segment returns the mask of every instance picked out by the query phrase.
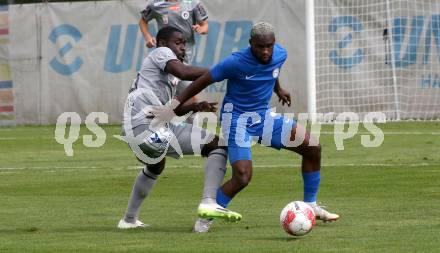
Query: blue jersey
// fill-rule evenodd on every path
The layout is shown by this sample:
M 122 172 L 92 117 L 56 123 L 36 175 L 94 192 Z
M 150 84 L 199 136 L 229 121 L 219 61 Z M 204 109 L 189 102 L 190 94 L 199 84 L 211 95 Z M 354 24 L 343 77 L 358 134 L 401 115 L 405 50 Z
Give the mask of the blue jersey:
M 223 102 L 222 111 L 223 114 L 223 106 L 227 103 L 232 103 L 233 107 L 233 112 L 237 113 L 250 112 L 256 112 L 263 115 L 269 107 L 269 103 L 272 95 L 275 83 L 278 78 L 281 68 L 287 57 L 287 51 L 279 45 L 275 43 L 272 59 L 268 64 L 261 64 L 252 54 L 250 47 L 244 49 L 233 53 L 211 69 L 210 71 L 212 78 L 216 83 L 228 78 L 227 89 Z

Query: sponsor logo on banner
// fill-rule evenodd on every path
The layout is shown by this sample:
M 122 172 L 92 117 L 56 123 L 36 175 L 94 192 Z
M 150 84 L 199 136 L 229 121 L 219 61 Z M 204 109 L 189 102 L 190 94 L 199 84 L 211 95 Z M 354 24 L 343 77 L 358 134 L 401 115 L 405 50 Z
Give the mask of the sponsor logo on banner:
M 151 49 L 145 48 L 145 42 L 139 30 L 138 24 L 120 25 L 122 24 L 114 24 L 110 26 L 108 34 L 103 36 L 107 41 L 102 69 L 106 72 L 117 74 L 129 71 L 139 71 L 143 59 Z M 233 52 L 239 50 L 248 46 L 248 37 L 253 23 L 249 20 L 241 21 L 228 21 L 224 23 L 209 21 L 210 32 L 202 38 L 207 41 L 202 46 L 200 35 L 196 34 L 196 55 L 194 59 L 193 65 L 204 67 L 210 67 Z M 81 55 L 73 55 L 75 44 L 80 43 L 84 32 L 71 24 L 63 24 L 55 27 L 50 33 L 49 40 L 55 47 L 57 42 L 62 37 L 66 38 L 70 41 L 59 47 L 57 55 L 50 60 L 50 66 L 56 73 L 66 76 L 72 76 L 81 71 L 86 63 L 83 59 Z M 204 92 L 213 93 L 222 92 L 226 92 L 226 84 L 223 82 L 208 87 Z M 154 37 L 157 33 L 157 29 L 155 25 L 150 24 L 149 30 Z M 66 54 L 69 54 L 71 61 L 67 60 Z M 216 57 L 217 52 L 220 52 L 220 57 Z
M 49 64 L 59 74 L 67 76 L 71 75 L 79 70 L 83 64 L 83 60 L 79 56 L 75 57 L 73 61 L 69 62 L 65 59 L 67 54 L 74 48 L 74 44 L 80 41 L 82 37 L 82 33 L 75 27 L 69 24 L 65 24 L 57 26 L 53 29 L 49 36 L 49 40 L 52 44 L 57 45 L 57 41 L 62 37 L 66 37 L 72 40 L 61 46 L 58 52 L 58 55 L 51 60 Z
M 385 54 L 385 66 L 391 67 L 391 59 L 394 59 L 394 66 L 398 69 L 408 69 L 415 66 L 426 69 L 424 66 L 435 64 L 440 66 L 440 14 L 406 17 L 395 17 L 392 21 L 390 31 L 386 27 L 382 33 L 385 46 L 391 45 L 392 50 L 386 50 Z M 332 40 L 336 42 L 334 48 L 329 51 L 329 58 L 332 63 L 347 71 L 363 63 L 366 59 L 366 50 L 363 46 L 365 41 L 369 39 L 365 25 L 360 18 L 353 16 L 338 16 L 332 18 L 328 27 L 328 31 Z M 421 88 L 440 88 L 440 73 L 428 73 L 424 72 L 419 76 Z

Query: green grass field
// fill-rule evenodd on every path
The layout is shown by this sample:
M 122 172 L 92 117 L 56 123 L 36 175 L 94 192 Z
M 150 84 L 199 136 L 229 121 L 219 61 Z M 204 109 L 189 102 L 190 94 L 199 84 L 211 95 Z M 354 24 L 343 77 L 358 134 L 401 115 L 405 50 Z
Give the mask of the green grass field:
M 339 213 L 342 217 L 337 223 L 326 224 L 319 222 L 311 233 L 301 238 L 295 238 L 286 234 L 279 225 L 279 213 L 287 202 L 302 199 L 302 181 L 300 175 L 300 157 L 293 153 L 260 147 L 253 148 L 255 170 L 251 184 L 232 201 L 230 208 L 243 214 L 243 221 L 232 224 L 217 221 L 209 234 L 191 234 L 203 183 L 203 159 L 199 157 L 186 157 L 181 160 L 168 159 L 168 167 L 161 176 L 154 190 L 142 207 L 140 218 L 152 226 L 148 229 L 132 231 L 118 231 L 115 226 L 125 210 L 132 184 L 140 166 L 126 145 L 111 136 L 120 132 L 120 126 L 106 126 L 107 140 L 102 148 L 86 148 L 80 139 L 74 145 L 74 157 L 67 157 L 62 146 L 54 141 L 54 127 L 28 127 L 0 128 L 0 252 L 235 252 L 440 252 L 440 123 L 393 123 L 379 126 L 385 133 L 384 144 L 377 148 L 366 148 L 361 145 L 359 134 L 345 143 L 345 151 L 337 151 L 333 139 L 333 126 L 325 126 L 320 139 L 323 146 L 322 178 L 319 199 L 331 210 Z M 84 127 L 80 134 L 90 134 Z

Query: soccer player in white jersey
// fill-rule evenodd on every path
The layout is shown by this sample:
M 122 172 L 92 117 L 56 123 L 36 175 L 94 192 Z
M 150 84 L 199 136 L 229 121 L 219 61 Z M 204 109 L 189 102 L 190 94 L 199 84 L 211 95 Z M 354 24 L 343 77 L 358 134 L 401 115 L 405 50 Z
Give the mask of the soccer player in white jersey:
M 207 69 L 190 66 L 182 63 L 185 56 L 185 39 L 181 31 L 174 27 L 168 26 L 159 31 L 156 38 L 158 47 L 149 54 L 143 61 L 142 66 L 131 87 L 124 110 L 123 134 L 137 156 L 145 165 L 136 178 L 125 214 L 118 224 L 118 228 L 123 229 L 144 227 L 148 226 L 138 219 L 138 214 L 142 203 L 152 189 L 157 179 L 165 167 L 165 156 L 177 158 L 182 154 L 186 155 L 196 153 L 195 147 L 199 147 L 201 155 L 207 157 L 205 165 L 205 182 L 202 201 L 199 206 L 206 213 L 215 218 L 220 218 L 229 221 L 236 221 L 241 219 L 241 215 L 220 206 L 216 203 L 216 192 L 222 181 L 226 170 L 227 152 L 224 147 L 218 147 L 219 138 L 201 128 L 185 123 L 177 124 L 155 125 L 153 117 L 148 108 L 163 105 L 172 100 L 177 85 L 180 79 L 189 80 L 194 80 L 206 73 Z M 183 108 L 183 112 L 214 111 L 216 103 L 204 102 L 187 104 Z M 199 217 L 194 227 L 194 232 L 206 232 L 206 222 L 201 222 Z M 207 143 L 194 143 L 193 136 L 210 136 L 211 141 Z
M 156 44 L 156 40 L 151 34 L 148 29 L 148 23 L 153 20 L 155 20 L 158 26 L 159 30 L 166 26 L 173 26 L 181 30 L 184 36 L 187 41 L 185 51 L 186 49 L 186 54 L 184 62 L 191 65 L 195 56 L 195 33 L 203 35 L 208 33 L 209 26 L 208 23 L 208 14 L 202 2 L 198 0 L 150 0 L 145 8 L 141 13 L 142 16 L 139 21 L 139 26 L 142 34 L 146 42 L 146 46 L 150 48 L 154 47 Z M 186 82 L 184 81 L 177 87 L 176 92 L 177 95 L 192 82 Z M 195 102 L 197 101 L 195 97 L 190 102 Z

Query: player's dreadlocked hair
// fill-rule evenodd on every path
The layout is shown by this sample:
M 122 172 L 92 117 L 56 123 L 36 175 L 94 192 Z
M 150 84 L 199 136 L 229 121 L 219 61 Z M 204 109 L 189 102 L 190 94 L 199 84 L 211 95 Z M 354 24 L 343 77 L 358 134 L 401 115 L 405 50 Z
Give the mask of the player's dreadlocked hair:
M 274 27 L 270 24 L 266 22 L 259 22 L 255 24 L 254 24 L 251 30 L 250 38 L 251 36 L 251 38 L 268 35 L 274 35 Z
M 161 29 L 160 29 L 156 36 L 156 40 L 158 43 L 161 39 L 162 40 L 168 41 L 171 37 L 174 32 L 178 32 L 181 33 L 183 32 L 179 29 L 175 27 L 171 26 L 167 26 Z

